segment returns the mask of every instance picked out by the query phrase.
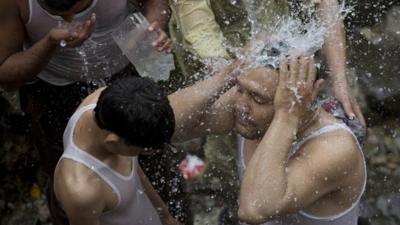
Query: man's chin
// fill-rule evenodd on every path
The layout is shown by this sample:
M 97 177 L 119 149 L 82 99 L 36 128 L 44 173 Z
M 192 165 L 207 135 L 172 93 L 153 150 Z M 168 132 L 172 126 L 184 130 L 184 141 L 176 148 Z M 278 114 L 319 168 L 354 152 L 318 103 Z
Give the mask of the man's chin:
M 238 122 L 235 127 L 235 131 L 239 134 L 246 139 L 253 140 L 260 138 L 261 136 L 257 130 L 258 129 L 252 128 L 254 127 L 244 126 L 240 124 Z

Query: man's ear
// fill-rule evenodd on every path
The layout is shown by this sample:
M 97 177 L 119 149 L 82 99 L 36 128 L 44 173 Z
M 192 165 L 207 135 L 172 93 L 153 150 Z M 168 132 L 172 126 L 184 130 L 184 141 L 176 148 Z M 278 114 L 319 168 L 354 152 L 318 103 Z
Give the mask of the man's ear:
M 120 137 L 116 134 L 114 133 L 110 133 L 105 137 L 104 142 L 105 143 L 115 143 L 119 141 L 120 141 Z

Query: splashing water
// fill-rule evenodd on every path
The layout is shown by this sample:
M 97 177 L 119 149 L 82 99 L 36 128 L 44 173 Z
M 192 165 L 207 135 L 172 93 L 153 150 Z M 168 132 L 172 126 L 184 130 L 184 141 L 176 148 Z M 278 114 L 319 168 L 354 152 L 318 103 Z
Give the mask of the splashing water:
M 310 18 L 309 22 L 305 22 L 300 19 L 293 16 L 288 16 L 282 17 L 278 23 L 268 31 L 261 29 L 261 25 L 257 23 L 254 0 L 244 0 L 245 6 L 248 12 L 248 16 L 252 26 L 251 33 L 252 37 L 248 44 L 247 48 L 243 53 L 243 50 L 229 48 L 237 55 L 237 57 L 247 63 L 245 68 L 254 68 L 262 66 L 270 66 L 274 68 L 279 68 L 279 60 L 282 55 L 286 56 L 303 54 L 304 55 L 311 55 L 322 48 L 326 37 L 333 32 L 336 24 L 354 9 L 350 6 L 347 7 L 344 0 L 337 10 L 333 9 L 325 13 L 325 20 L 323 21 L 315 16 L 315 7 L 308 7 L 304 8 L 305 12 Z M 203 62 L 207 67 L 211 68 L 215 67 L 215 61 L 205 60 Z M 219 68 L 223 65 L 227 65 L 227 61 L 219 61 L 217 67 Z
M 347 7 L 343 1 L 338 10 L 329 10 L 325 16 L 325 21 L 322 21 L 314 16 L 311 16 L 316 13 L 314 7 L 309 7 L 306 9 L 308 15 L 310 15 L 310 20 L 305 23 L 299 18 L 289 16 L 282 18 L 272 30 L 271 32 L 261 31 L 263 30 L 251 29 L 256 32 L 257 32 L 250 42 L 250 54 L 244 57 L 251 67 L 270 66 L 277 69 L 279 66 L 279 58 L 283 55 L 287 56 L 300 54 L 307 55 L 311 55 L 322 48 L 326 37 L 330 35 L 334 30 L 336 24 L 348 14 L 352 11 L 352 7 Z M 250 12 L 250 15 L 255 14 Z

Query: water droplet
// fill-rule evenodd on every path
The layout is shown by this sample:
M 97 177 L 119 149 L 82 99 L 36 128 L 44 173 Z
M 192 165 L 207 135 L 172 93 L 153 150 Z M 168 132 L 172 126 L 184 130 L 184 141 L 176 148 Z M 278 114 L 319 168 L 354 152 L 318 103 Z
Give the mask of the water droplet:
M 61 48 L 62 47 L 66 47 L 67 46 L 67 42 L 65 40 L 61 40 L 59 44 Z

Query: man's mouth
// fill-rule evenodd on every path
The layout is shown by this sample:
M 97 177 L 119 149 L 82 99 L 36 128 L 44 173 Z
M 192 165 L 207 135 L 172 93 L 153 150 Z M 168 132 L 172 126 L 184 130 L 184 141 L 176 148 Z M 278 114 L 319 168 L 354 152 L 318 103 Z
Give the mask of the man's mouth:
M 240 113 L 238 113 L 237 118 L 237 122 L 241 125 L 247 127 L 251 125 L 252 123 L 251 118 L 250 120 L 249 116 L 246 116 Z

